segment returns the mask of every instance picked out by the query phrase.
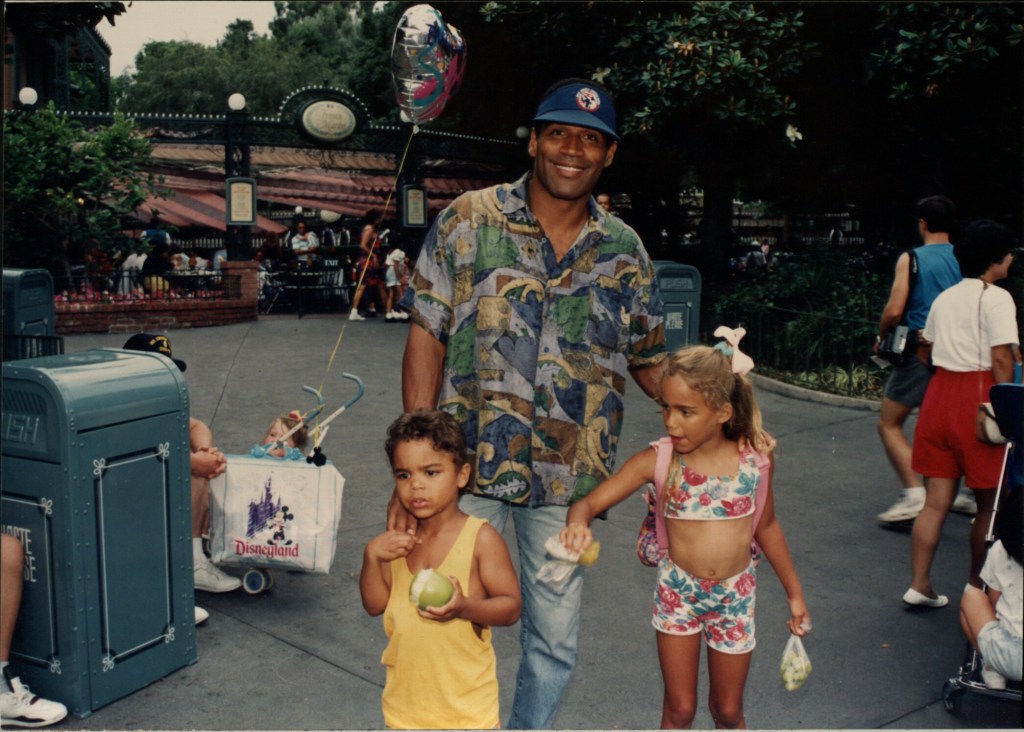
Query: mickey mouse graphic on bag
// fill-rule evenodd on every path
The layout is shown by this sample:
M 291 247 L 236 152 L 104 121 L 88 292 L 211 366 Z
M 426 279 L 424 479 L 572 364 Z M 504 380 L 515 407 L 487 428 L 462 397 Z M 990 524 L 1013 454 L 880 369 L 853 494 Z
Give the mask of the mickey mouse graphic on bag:
M 286 546 L 293 544 L 291 539 L 285 540 L 285 528 L 286 522 L 293 520 L 295 516 L 289 510 L 288 506 L 281 506 L 274 514 L 269 524 L 273 530 L 272 538 L 268 540 L 268 545 L 276 546 L 282 543 Z

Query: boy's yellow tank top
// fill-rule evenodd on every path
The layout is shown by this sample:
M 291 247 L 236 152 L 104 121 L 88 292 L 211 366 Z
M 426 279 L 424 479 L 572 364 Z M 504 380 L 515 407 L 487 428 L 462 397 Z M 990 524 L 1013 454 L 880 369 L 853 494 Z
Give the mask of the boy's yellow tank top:
M 499 702 L 495 655 L 491 642 L 491 629 L 485 627 L 478 638 L 470 621 L 457 619 L 444 623 L 422 618 L 408 598 L 412 576 L 404 557 L 390 562 L 392 582 L 390 596 L 384 615 L 384 629 L 390 640 L 380 660 L 386 669 L 386 681 L 382 699 L 385 724 L 392 729 L 493 729 L 499 725 Z M 470 516 L 442 564 L 434 569 L 444 575 L 457 577 L 464 590 L 470 586 L 470 576 L 476 537 L 485 520 Z

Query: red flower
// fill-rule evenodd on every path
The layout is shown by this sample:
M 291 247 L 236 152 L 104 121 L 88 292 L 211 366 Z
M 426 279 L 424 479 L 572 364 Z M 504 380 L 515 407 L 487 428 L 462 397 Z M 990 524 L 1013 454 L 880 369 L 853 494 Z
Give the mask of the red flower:
M 750 595 L 753 591 L 756 585 L 756 581 L 752 573 L 743 573 L 738 579 L 735 584 L 735 589 L 739 595 L 745 597 Z
M 701 493 L 699 500 L 700 504 L 705 507 L 711 505 L 712 499 L 709 493 Z
M 660 585 L 658 589 L 660 599 L 665 612 L 673 612 L 681 606 L 681 601 L 679 595 L 675 591 Z
M 752 499 L 748 496 L 741 496 L 732 501 L 723 500 L 722 504 L 726 511 L 726 515 L 730 517 L 737 516 L 743 516 L 751 512 L 752 508 Z
M 719 643 L 724 640 L 724 636 L 721 631 L 717 626 L 710 626 L 708 629 L 713 641 Z
M 730 626 L 726 631 L 726 637 L 732 641 L 740 641 L 745 637 L 746 631 L 741 621 L 737 621 L 736 625 Z
M 690 469 L 689 467 L 684 467 L 684 471 L 683 478 L 686 483 L 692 486 L 697 486 L 707 482 L 707 477 Z

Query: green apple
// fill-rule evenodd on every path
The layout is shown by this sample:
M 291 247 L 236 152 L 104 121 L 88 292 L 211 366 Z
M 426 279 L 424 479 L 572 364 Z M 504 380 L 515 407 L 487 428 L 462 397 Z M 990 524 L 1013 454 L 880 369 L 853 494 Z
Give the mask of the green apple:
M 429 607 L 441 607 L 450 601 L 454 592 L 454 587 L 448 578 L 431 568 L 420 569 L 414 576 L 409 591 L 409 600 L 421 609 Z
M 600 543 L 594 539 L 585 551 L 581 553 L 578 559 L 578 563 L 584 566 L 591 566 L 598 561 L 600 549 Z

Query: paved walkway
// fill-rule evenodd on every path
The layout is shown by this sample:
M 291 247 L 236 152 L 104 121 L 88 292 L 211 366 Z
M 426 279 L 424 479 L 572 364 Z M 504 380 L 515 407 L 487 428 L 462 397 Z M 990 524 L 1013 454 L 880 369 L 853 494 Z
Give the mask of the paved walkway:
M 194 416 L 211 424 L 219 447 L 229 453 L 245 452 L 277 412 L 310 406 L 301 385 L 323 385 L 329 409 L 347 400 L 354 391 L 339 374 L 349 370 L 365 379 L 366 396 L 333 424 L 324 449 L 347 479 L 338 551 L 331 575 L 277 573 L 274 591 L 263 595 L 197 593 L 199 603 L 211 611 L 211 619 L 197 631 L 199 662 L 79 720 L 64 721 L 65 729 L 381 729 L 380 700 L 385 673 L 378 660 L 386 643 L 380 618 L 367 617 L 360 604 L 358 580 L 363 544 L 383 528 L 384 506 L 391 489 L 382 443 L 387 424 L 400 412 L 400 364 L 407 325 L 375 320 L 350 324 L 339 316 L 269 316 L 250 324 L 169 332 L 176 356 L 185 360 Z M 768 429 L 778 438 L 777 507 L 806 590 L 815 629 L 806 643 L 814 673 L 799 692 L 785 692 L 776 667 L 786 638 L 784 597 L 767 563 L 759 575 L 758 638 L 745 698 L 748 723 L 754 728 L 1019 728 L 1020 705 L 968 694 L 960 719 L 945 712 L 941 700 L 942 683 L 957 670 L 965 649 L 955 607 L 917 612 L 899 602 L 909 580 L 909 533 L 879 527 L 873 517 L 895 498 L 895 480 L 876 437 L 874 411 L 794 398 L 762 388 L 758 390 Z M 610 520 L 595 527 L 602 544 L 602 559 L 588 572 L 578 666 L 555 721 L 559 729 L 649 729 L 659 724 L 661 687 L 653 632 L 647 619 L 654 572 L 637 563 L 632 546 L 644 509 L 639 497 L 613 510 Z M 953 514 L 947 521 L 933 576 L 938 591 L 957 598 L 966 578 L 968 517 Z M 631 384 L 619 461 L 661 434 L 660 419 L 653 405 Z M 508 711 L 518 660 L 518 627 L 495 629 L 504 718 Z M 123 345 L 125 335 L 67 336 L 66 352 Z M 703 702 L 694 726 L 713 727 Z M 333 367 L 324 372 L 340 332 L 344 334 Z

